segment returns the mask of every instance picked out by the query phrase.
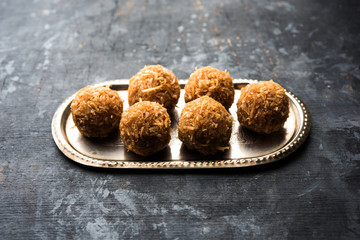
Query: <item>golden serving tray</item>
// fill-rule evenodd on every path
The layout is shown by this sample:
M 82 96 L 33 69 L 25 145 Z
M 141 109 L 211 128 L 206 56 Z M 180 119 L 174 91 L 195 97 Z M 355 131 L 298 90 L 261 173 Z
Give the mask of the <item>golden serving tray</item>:
M 188 150 L 177 137 L 177 127 L 181 111 L 185 104 L 183 88 L 188 80 L 180 80 L 181 94 L 176 108 L 171 115 L 172 127 L 171 140 L 167 148 L 149 157 L 142 157 L 126 150 L 121 140 L 119 132 L 115 132 L 106 139 L 90 139 L 81 135 L 75 126 L 71 116 L 70 105 L 75 96 L 75 94 L 66 99 L 58 108 L 54 115 L 52 122 L 52 133 L 54 141 L 60 150 L 70 159 L 81 164 L 94 167 L 107 168 L 156 169 L 212 168 L 230 168 L 254 166 L 274 162 L 287 156 L 297 149 L 305 140 L 309 133 L 311 125 L 311 116 L 306 106 L 295 95 L 288 91 L 286 93 L 290 100 L 290 114 L 282 130 L 268 135 L 255 133 L 240 126 L 236 114 L 236 103 L 239 98 L 242 87 L 257 80 L 239 79 L 234 79 L 235 91 L 235 102 L 229 110 L 234 119 L 232 134 L 230 141 L 230 149 L 210 156 L 203 155 L 193 150 Z M 128 108 L 127 96 L 128 80 L 120 79 L 100 83 L 93 86 L 108 86 L 117 91 L 124 102 L 124 109 Z

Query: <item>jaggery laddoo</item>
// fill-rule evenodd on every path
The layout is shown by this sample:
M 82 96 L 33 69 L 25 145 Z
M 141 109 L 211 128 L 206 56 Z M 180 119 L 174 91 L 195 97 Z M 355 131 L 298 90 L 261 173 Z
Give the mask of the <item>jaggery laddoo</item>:
M 214 99 L 219 102 L 227 109 L 229 109 L 233 103 L 234 99 L 235 89 L 234 91 L 233 79 L 227 71 L 222 71 L 210 66 L 207 66 L 196 70 L 191 74 L 187 83 L 185 86 L 185 102 L 189 102 L 202 96 L 206 95 Z
M 116 91 L 112 90 L 108 87 L 101 87 L 88 86 L 78 91 L 70 106 L 73 120 L 80 133 L 86 137 L 95 138 L 103 138 L 108 136 L 113 131 L 118 128 L 118 127 L 123 109 L 123 100 L 121 99 Z
M 165 148 L 168 144 L 170 140 L 171 126 L 171 121 L 166 109 L 158 103 L 147 101 L 142 101 L 131 106 L 123 112 L 120 123 L 120 132 L 122 140 L 128 150 L 133 151 L 133 152 L 142 156 L 149 156 Z
M 237 103 L 237 114 L 240 125 L 259 133 L 269 134 L 277 131 L 281 129 L 289 116 L 289 99 L 286 94 L 285 89 L 271 80 L 269 81 L 263 81 L 250 84 L 242 88 L 240 97 Z
M 229 148 L 229 142 L 232 130 L 233 119 L 229 112 L 225 108 L 224 106 L 212 98 L 205 95 L 186 104 L 181 113 L 178 128 L 178 138 L 190 149 L 194 149 L 205 155 L 214 154 L 219 150 L 223 151 Z
M 142 69 L 130 79 L 129 83 L 128 92 L 128 100 L 130 106 L 140 101 L 151 101 L 156 102 L 164 106 L 169 112 L 174 109 L 178 101 L 180 94 L 180 86 L 177 78 L 172 71 L 160 65 L 150 65 L 146 66 Z

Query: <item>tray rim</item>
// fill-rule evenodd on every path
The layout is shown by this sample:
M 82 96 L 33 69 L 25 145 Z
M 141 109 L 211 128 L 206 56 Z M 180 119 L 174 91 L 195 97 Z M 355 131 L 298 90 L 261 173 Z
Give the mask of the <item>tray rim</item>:
M 53 139 L 60 151 L 70 159 L 78 163 L 86 166 L 102 168 L 123 169 L 196 169 L 229 168 L 249 167 L 271 163 L 283 159 L 292 153 L 303 144 L 310 132 L 312 122 L 310 112 L 304 103 L 293 93 L 285 89 L 286 93 L 290 99 L 296 106 L 301 116 L 300 127 L 288 143 L 281 148 L 273 152 L 257 157 L 232 159 L 214 160 L 170 160 L 160 161 L 146 160 L 142 161 L 124 160 L 105 160 L 89 157 L 79 152 L 73 148 L 66 138 L 65 129 L 62 129 L 62 120 L 69 111 L 69 107 L 76 94 L 76 92 L 62 102 L 57 109 L 54 114 L 51 125 Z M 94 84 L 91 86 L 124 85 L 128 85 L 129 79 L 117 79 L 115 80 L 110 80 Z M 251 83 L 258 82 L 258 80 L 248 79 L 233 79 L 234 84 L 245 85 Z M 187 81 L 183 79 L 178 81 L 180 85 L 185 85 Z

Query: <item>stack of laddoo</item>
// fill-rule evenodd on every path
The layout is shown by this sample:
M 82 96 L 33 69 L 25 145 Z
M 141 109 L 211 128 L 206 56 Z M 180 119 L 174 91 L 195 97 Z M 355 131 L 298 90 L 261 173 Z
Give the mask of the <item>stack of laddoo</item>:
M 171 138 L 171 119 L 169 114 L 173 111 L 177 104 L 180 96 L 180 86 L 177 78 L 172 71 L 160 65 L 150 65 L 141 69 L 129 80 L 128 93 L 129 108 L 123 111 L 123 100 L 116 91 L 107 86 L 89 86 L 82 89 L 77 92 L 70 106 L 73 120 L 80 133 L 88 138 L 105 138 L 116 130 L 120 130 L 121 139 L 128 150 L 145 157 L 156 153 L 167 147 Z M 185 107 L 181 111 L 178 127 L 178 137 L 188 149 L 197 151 L 205 155 L 212 154 L 229 149 L 229 143 L 231 136 L 233 124 L 233 116 L 228 112 L 234 101 L 235 93 L 233 79 L 227 71 L 222 71 L 212 67 L 208 66 L 194 70 L 184 88 Z M 268 134 L 281 130 L 289 115 L 289 101 L 284 88 L 271 80 L 249 84 L 241 89 L 241 95 L 237 102 L 237 117 L 240 125 L 255 132 Z

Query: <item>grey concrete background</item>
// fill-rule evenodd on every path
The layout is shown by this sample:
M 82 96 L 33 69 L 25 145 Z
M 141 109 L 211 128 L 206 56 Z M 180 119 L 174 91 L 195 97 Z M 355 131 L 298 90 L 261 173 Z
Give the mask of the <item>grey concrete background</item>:
M 32 1 L 4 0 L 0 5 L 0 239 L 261 239 L 360 239 L 360 107 L 359 95 L 360 79 L 360 2 L 355 0 L 304 0 L 268 1 L 264 0 L 182 1 L 141 0 L 127 1 L 36 0 Z M 194 68 L 209 65 L 222 69 L 227 69 L 234 78 L 272 79 L 294 93 L 306 103 L 313 117 L 313 126 L 309 138 L 301 148 L 289 157 L 276 163 L 255 168 L 205 171 L 107 171 L 83 167 L 66 158 L 57 148 L 52 139 L 50 125 L 53 114 L 63 100 L 84 86 L 106 80 L 132 77 L 142 66 L 152 64 L 161 64 L 170 69 L 180 78 L 187 78 Z

